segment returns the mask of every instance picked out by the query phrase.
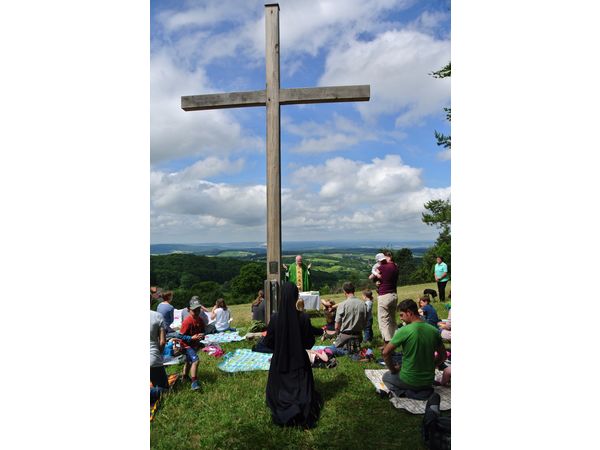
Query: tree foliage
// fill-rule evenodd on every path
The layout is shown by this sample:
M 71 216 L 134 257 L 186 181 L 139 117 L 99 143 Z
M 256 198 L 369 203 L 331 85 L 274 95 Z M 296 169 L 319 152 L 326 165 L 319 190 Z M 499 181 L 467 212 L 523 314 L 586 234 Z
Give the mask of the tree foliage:
M 429 212 L 422 214 L 422 221 L 428 225 L 437 227 L 441 231 L 433 247 L 427 250 L 423 257 L 421 264 L 416 274 L 416 278 L 425 281 L 430 281 L 433 277 L 433 268 L 436 262 L 436 257 L 441 256 L 447 264 L 449 271 L 451 264 L 451 206 L 450 199 L 444 200 L 440 199 L 428 201 L 424 206 Z
M 241 268 L 239 275 L 232 279 L 229 285 L 229 292 L 228 299 L 231 304 L 236 304 L 247 303 L 255 299 L 258 291 L 263 288 L 263 284 L 267 277 L 266 269 L 266 265 L 261 263 L 250 263 Z
M 434 131 L 435 138 L 438 146 L 441 146 L 446 149 L 451 149 L 451 135 L 446 135 L 437 131 Z M 450 62 L 441 69 L 430 74 L 432 76 L 435 78 L 442 78 L 451 77 L 451 62 Z M 446 113 L 446 119 L 451 123 L 451 108 L 443 108 Z
M 435 199 L 428 202 L 424 205 L 425 209 L 429 211 L 428 213 L 422 213 L 422 221 L 428 225 L 435 226 L 440 229 L 443 234 L 449 236 L 451 223 L 451 209 L 450 200 Z

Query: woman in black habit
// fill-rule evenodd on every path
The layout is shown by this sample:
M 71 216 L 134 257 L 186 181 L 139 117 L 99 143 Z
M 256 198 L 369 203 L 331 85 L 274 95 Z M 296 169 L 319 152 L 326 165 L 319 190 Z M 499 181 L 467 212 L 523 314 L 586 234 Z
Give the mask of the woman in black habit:
M 281 293 L 280 310 L 271 317 L 264 343 L 273 350 L 266 390 L 266 402 L 271 410 L 273 422 L 281 426 L 301 426 L 305 428 L 312 428 L 316 425 L 323 403 L 321 397 L 314 387 L 314 380 L 310 363 L 306 349 L 310 349 L 315 344 L 315 339 L 309 316 L 296 310 L 296 302 L 299 295 L 297 287 L 291 283 L 287 282 L 282 284 Z

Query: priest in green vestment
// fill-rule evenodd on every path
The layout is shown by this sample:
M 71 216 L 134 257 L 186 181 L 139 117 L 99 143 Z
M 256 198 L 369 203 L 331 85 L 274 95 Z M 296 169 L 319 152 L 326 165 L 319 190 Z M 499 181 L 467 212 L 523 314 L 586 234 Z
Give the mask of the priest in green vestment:
M 310 271 L 311 263 L 307 267 L 302 261 L 302 256 L 297 254 L 295 261 L 297 261 L 289 266 L 289 267 L 284 264 L 283 263 L 283 267 L 286 271 L 285 278 L 289 281 L 295 284 L 298 288 L 300 292 L 308 291 L 311 289 L 310 278 Z

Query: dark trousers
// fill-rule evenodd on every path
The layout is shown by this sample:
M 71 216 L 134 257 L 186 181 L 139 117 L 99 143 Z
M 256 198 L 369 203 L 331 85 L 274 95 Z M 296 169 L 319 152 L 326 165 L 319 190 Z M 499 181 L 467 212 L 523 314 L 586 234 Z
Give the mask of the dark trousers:
M 364 341 L 362 342 L 371 342 L 373 338 L 373 331 L 372 326 L 373 320 L 372 316 L 367 320 L 367 324 L 364 330 L 363 329 Z
M 167 390 L 169 387 L 168 382 L 168 378 L 164 366 L 160 366 L 156 367 L 150 367 L 150 380 L 154 387 L 166 388 Z
M 440 302 L 444 302 L 445 300 L 445 289 L 447 282 L 448 281 L 439 281 L 437 282 L 439 298 Z

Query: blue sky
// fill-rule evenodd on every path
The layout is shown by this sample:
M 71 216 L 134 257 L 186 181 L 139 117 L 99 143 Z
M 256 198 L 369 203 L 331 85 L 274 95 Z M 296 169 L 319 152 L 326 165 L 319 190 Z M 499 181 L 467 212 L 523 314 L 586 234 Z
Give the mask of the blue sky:
M 450 13 L 448 1 L 356 0 L 318 1 L 280 0 L 281 88 L 360 84 L 371 84 L 370 102 L 281 106 L 282 240 L 380 239 L 384 241 L 435 239 L 438 231 L 420 222 L 425 201 L 450 197 L 450 154 L 435 146 L 434 129 L 448 134 L 450 130 L 443 108 L 450 105 L 450 79 L 434 79 L 428 74 L 450 62 Z M 152 1 L 151 8 L 151 243 L 177 243 L 265 241 L 265 107 L 205 111 L 185 112 L 179 108 L 182 95 L 265 89 L 264 1 Z

